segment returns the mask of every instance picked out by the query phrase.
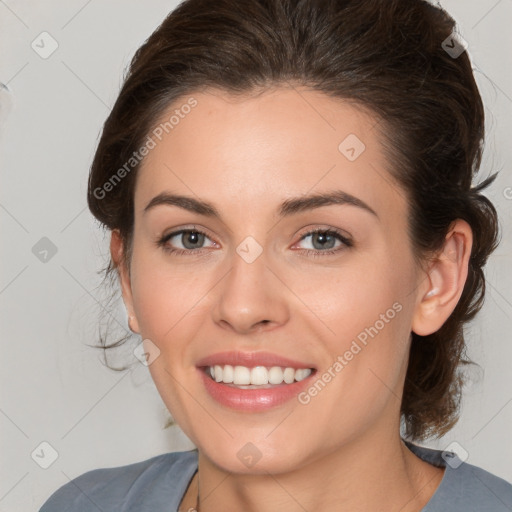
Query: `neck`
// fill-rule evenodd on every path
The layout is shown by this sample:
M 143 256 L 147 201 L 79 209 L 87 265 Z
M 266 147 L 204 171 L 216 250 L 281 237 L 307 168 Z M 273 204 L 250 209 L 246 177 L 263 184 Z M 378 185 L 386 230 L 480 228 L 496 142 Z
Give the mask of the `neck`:
M 199 512 L 223 512 L 227 510 L 243 510 L 249 512 L 273 512 L 277 509 L 283 512 L 297 512 L 307 510 L 323 511 L 382 510 L 399 510 L 403 512 L 417 512 L 421 510 L 436 490 L 443 476 L 443 470 L 430 465 L 417 457 L 406 447 L 398 434 L 393 437 L 364 436 L 300 467 L 289 472 L 277 474 L 235 474 L 224 471 L 199 452 L 199 486 L 190 486 L 201 494 Z

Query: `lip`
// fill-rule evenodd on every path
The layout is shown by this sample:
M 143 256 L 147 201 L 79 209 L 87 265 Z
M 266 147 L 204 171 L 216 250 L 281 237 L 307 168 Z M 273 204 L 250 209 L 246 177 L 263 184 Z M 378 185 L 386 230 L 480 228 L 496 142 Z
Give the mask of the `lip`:
M 295 369 L 308 368 L 316 369 L 311 363 L 294 360 L 268 352 L 253 352 L 231 351 L 213 354 L 198 361 L 196 367 L 203 367 L 219 365 L 245 366 L 251 368 L 259 366 L 273 367 L 271 366 L 290 367 Z
M 275 385 L 270 388 L 254 389 L 242 389 L 234 387 L 214 381 L 204 370 L 204 368 L 198 368 L 198 372 L 206 390 L 211 397 L 217 402 L 223 406 L 240 411 L 253 412 L 262 412 L 279 406 L 297 397 L 298 394 L 311 384 L 312 378 L 316 372 L 312 372 L 308 377 L 300 381 L 289 384 L 283 384 Z
M 267 352 L 239 352 L 224 352 L 211 355 L 200 360 L 196 365 L 199 375 L 208 394 L 220 405 L 239 411 L 254 412 L 262 412 L 284 404 L 296 397 L 303 390 L 310 385 L 317 370 L 309 363 L 301 362 Z M 252 368 L 256 366 L 263 366 L 270 367 L 274 366 L 289 367 L 296 369 L 309 368 L 313 370 L 311 374 L 303 380 L 289 384 L 284 383 L 267 388 L 242 389 L 214 381 L 206 372 L 206 367 L 227 364 L 234 366 L 240 365 Z

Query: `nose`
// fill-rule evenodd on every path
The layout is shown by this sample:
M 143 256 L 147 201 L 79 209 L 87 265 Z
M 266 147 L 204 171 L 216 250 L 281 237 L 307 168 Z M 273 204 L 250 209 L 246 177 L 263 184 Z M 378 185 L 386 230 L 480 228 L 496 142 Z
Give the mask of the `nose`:
M 289 317 L 289 291 L 283 283 L 269 267 L 265 253 L 261 254 L 258 258 L 250 263 L 235 253 L 232 259 L 232 268 L 216 288 L 217 295 L 213 309 L 213 321 L 224 329 L 228 329 L 240 334 L 245 334 L 273 329 L 286 323 Z

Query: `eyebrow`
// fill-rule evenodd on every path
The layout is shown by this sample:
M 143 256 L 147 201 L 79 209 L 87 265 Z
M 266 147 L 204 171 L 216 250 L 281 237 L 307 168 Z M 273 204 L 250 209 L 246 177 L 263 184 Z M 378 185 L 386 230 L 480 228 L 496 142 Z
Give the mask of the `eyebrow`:
M 348 193 L 341 190 L 336 190 L 326 193 L 322 193 L 286 199 L 280 206 L 278 211 L 280 218 L 326 206 L 335 205 L 349 205 L 357 207 L 370 213 L 378 218 L 377 213 L 368 205 L 360 199 Z M 163 192 L 154 197 L 147 205 L 144 209 L 144 213 L 153 208 L 160 205 L 169 205 L 176 206 L 194 213 L 205 216 L 221 219 L 220 213 L 211 203 L 188 196 L 174 194 Z

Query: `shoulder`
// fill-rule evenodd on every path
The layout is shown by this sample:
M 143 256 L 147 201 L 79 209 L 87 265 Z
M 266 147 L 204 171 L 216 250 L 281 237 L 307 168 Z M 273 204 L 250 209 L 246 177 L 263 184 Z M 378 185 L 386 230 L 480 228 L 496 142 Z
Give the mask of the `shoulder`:
M 510 512 L 512 509 L 512 484 L 497 476 L 481 468 L 468 463 L 463 462 L 459 467 L 455 468 L 447 466 L 448 475 L 447 484 L 437 498 L 440 507 L 432 510 L 432 512 L 439 510 L 447 510 L 444 508 L 440 508 L 444 504 L 453 502 L 458 504 L 459 507 L 466 512 L 474 511 L 491 510 L 494 512 Z
M 136 463 L 124 466 L 92 470 L 81 475 L 59 488 L 43 505 L 39 512 L 62 512 L 71 510 L 75 512 L 94 512 L 101 510 L 112 512 L 117 511 L 157 511 L 164 504 L 169 511 L 177 507 L 192 477 L 197 469 L 197 450 L 167 453 Z
M 441 483 L 429 502 L 422 512 L 439 512 L 449 510 L 453 512 L 463 511 L 468 512 L 479 512 L 485 510 L 496 512 L 510 512 L 512 508 L 512 484 L 501 478 L 479 467 L 461 460 L 455 452 L 436 450 L 406 443 L 409 448 L 417 455 L 424 460 L 439 467 L 445 467 L 445 473 Z

